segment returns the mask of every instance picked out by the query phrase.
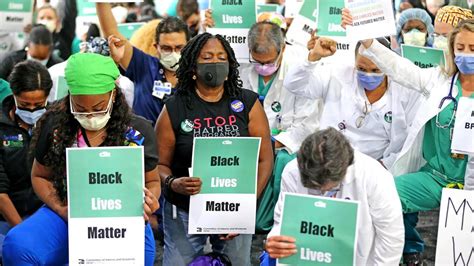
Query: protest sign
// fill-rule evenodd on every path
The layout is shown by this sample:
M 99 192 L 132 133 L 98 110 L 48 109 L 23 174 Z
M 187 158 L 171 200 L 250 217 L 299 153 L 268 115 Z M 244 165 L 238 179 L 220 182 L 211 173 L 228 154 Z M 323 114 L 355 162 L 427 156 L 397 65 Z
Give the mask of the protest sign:
M 266 12 L 273 12 L 271 13 L 277 12 L 279 6 L 275 4 L 261 4 L 257 5 L 257 14 L 263 13 Z
M 278 265 L 297 265 L 301 266 L 322 264 L 343 265 L 354 265 L 357 239 L 358 202 L 354 201 L 289 193 L 284 194 L 280 235 L 290 236 L 296 239 L 297 253 L 291 256 L 278 260 Z M 344 219 L 338 219 L 341 215 L 343 213 Z
M 255 0 L 211 0 L 210 7 L 212 10 L 212 15 L 215 22 L 215 27 L 206 29 L 210 34 L 220 34 L 228 41 L 234 50 L 237 60 L 242 63 L 248 63 L 249 58 L 248 37 L 248 32 L 250 28 L 256 21 L 256 4 Z
M 33 14 L 33 0 L 0 0 L 0 32 L 23 32 L 25 25 L 32 24 Z
M 285 12 L 284 16 L 288 18 L 292 18 L 298 15 L 303 4 L 305 0 L 286 0 L 285 3 Z M 311 1 L 317 1 L 315 0 L 308 0 Z
M 474 191 L 470 191 L 444 188 L 442 194 L 440 208 L 440 212 L 437 239 L 435 265 L 473 265 L 474 261 L 474 250 L 473 246 L 474 240 L 474 236 L 473 232 L 474 228 Z
M 144 265 L 144 244 L 145 240 L 144 231 L 143 204 L 144 170 L 143 147 L 97 147 L 93 148 L 70 148 L 66 149 L 67 163 L 68 217 L 69 251 L 69 265 L 91 264 L 98 265 Z
M 192 175 L 201 178 L 202 184 L 200 193 L 190 197 L 189 221 L 188 234 L 225 234 L 229 233 L 248 234 L 253 234 L 255 230 L 256 202 L 256 185 L 260 144 L 260 138 L 241 137 L 231 138 L 207 138 L 195 137 L 194 142 L 192 164 Z
M 352 40 L 362 40 L 394 35 L 396 32 L 395 24 L 396 25 L 392 7 L 393 7 L 391 0 L 345 0 L 345 7 L 349 9 L 353 18 L 353 26 L 347 26 L 347 36 Z
M 457 112 L 452 135 L 451 152 L 454 153 L 474 156 L 474 136 L 473 138 L 474 130 L 474 96 L 469 97 L 461 97 L 458 102 Z
M 118 29 L 119 31 L 125 38 L 130 39 L 134 33 L 136 31 L 142 26 L 146 23 L 142 23 L 138 22 L 139 23 L 126 23 L 118 24 Z
M 321 59 L 321 62 L 328 63 L 339 63 L 343 62 L 347 64 L 353 65 L 355 61 L 355 50 L 356 42 L 346 37 L 346 32 L 341 26 L 341 18 L 342 10 L 344 7 L 344 0 L 318 0 L 317 30 L 318 29 L 317 35 L 321 37 L 327 37 L 336 41 L 337 43 L 337 50 L 334 55 Z
M 55 85 L 56 86 L 55 90 L 55 94 L 54 99 L 57 100 L 61 99 L 68 95 L 69 91 L 67 84 L 67 83 L 64 76 L 57 76 L 57 79 Z
M 413 62 L 413 63 L 421 68 L 429 68 L 439 66 L 445 66 L 445 55 L 443 50 L 433 48 L 425 47 L 414 46 L 403 44 L 402 43 L 401 48 L 402 57 L 406 58 Z
M 291 25 L 288 30 L 286 37 L 288 42 L 292 44 L 296 44 L 305 47 L 307 46 L 307 42 L 311 39 L 311 33 L 316 29 L 317 25 L 317 14 L 318 0 L 313 0 L 311 1 L 305 1 L 302 6 L 298 14 L 294 19 Z
M 76 35 L 80 37 L 84 34 L 87 33 L 89 26 L 93 23 L 99 25 L 98 15 L 97 17 L 95 3 L 87 1 L 88 0 L 77 0 L 77 5 L 78 15 L 76 18 Z

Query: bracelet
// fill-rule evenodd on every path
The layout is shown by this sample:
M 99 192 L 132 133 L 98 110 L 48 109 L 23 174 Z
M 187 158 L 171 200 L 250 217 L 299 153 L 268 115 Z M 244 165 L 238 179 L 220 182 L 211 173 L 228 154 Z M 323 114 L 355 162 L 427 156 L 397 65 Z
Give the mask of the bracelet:
M 165 182 L 165 187 L 170 190 L 172 190 L 171 188 L 171 184 L 176 178 L 175 176 L 171 175 L 170 175 L 166 177 Z

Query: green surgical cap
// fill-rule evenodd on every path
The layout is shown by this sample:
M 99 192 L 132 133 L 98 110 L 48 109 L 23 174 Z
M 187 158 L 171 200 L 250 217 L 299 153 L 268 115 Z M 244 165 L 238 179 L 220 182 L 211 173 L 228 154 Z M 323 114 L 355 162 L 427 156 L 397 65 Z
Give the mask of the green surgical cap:
M 115 88 L 115 82 L 119 75 L 119 71 L 112 58 L 97 54 L 91 53 L 79 53 L 71 56 L 68 60 L 65 72 L 65 77 L 71 95 L 93 95 L 104 94 L 111 91 Z

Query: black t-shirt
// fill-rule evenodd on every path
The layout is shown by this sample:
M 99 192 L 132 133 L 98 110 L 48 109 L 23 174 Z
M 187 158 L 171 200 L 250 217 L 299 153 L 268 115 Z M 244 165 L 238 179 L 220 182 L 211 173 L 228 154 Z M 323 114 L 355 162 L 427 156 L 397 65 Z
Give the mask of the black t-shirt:
M 126 138 L 125 143 L 121 146 L 144 146 L 144 165 L 146 173 L 156 168 L 158 161 L 158 155 L 156 149 L 156 137 L 150 121 L 147 120 L 139 116 L 133 115 L 126 132 L 124 132 Z M 45 162 L 45 158 L 48 152 L 52 147 L 53 142 L 54 126 L 54 116 L 50 115 L 43 125 L 37 142 L 35 153 L 35 159 L 40 163 L 48 167 L 55 167 L 50 165 Z M 87 145 L 90 146 L 87 139 L 86 135 L 82 134 Z
M 244 137 L 249 136 L 249 131 L 248 127 L 249 119 L 249 113 L 259 96 L 252 91 L 243 89 L 239 96 L 231 97 L 225 93 L 219 102 L 207 102 L 203 100 L 194 92 L 189 95 L 191 104 L 187 104 L 188 97 L 182 94 L 177 94 L 170 98 L 165 104 L 170 118 L 175 136 L 175 148 L 171 168 L 173 175 L 179 178 L 189 176 L 188 170 L 192 162 L 192 154 L 194 137 Z M 170 190 L 165 190 L 165 196 L 168 201 L 186 211 L 189 209 L 189 196 L 176 193 Z

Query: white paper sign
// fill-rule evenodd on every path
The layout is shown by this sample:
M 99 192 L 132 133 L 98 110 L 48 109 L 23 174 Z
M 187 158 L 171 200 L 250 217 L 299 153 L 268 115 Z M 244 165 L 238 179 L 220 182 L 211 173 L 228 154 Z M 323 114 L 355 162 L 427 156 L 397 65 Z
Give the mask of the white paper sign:
M 470 266 L 474 265 L 474 229 L 473 225 L 474 211 L 474 191 L 470 191 L 444 188 L 442 193 L 437 240 L 435 265 L 457 265 Z
M 297 16 L 294 19 L 286 35 L 287 41 L 292 44 L 296 44 L 301 46 L 306 47 L 308 42 L 311 37 L 311 33 L 316 29 L 317 25 L 317 14 L 318 16 L 317 7 L 317 0 L 312 0 L 315 2 L 305 2 Z
M 288 18 L 292 18 L 296 16 L 299 12 L 304 2 L 304 0 L 286 0 L 285 3 L 285 12 L 284 16 Z
M 355 46 L 356 48 L 357 41 L 350 40 L 349 38 L 345 37 L 336 37 L 332 36 L 334 37 L 326 37 L 335 40 L 337 43 L 337 49 L 334 55 L 327 57 L 323 58 L 319 61 L 326 63 L 342 64 L 341 63 L 341 62 L 345 62 L 343 63 L 351 65 L 355 64 Z
M 25 26 L 32 23 L 33 13 L 33 0 L 0 0 L 0 32 L 22 32 Z
M 362 40 L 375 38 L 394 35 L 396 34 L 395 20 L 391 0 L 345 0 L 345 7 L 349 9 L 353 18 L 353 26 L 347 26 L 347 36 L 353 40 Z
M 474 98 L 461 97 L 459 101 L 456 115 L 451 146 L 452 153 L 467 154 L 474 154 Z

